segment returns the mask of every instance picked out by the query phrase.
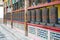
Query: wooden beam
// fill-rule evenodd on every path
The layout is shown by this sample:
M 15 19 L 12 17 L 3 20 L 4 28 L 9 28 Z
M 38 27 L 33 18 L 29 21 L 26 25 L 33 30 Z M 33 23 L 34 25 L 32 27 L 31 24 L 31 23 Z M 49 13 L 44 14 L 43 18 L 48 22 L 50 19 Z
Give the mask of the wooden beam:
M 12 0 L 10 0 L 11 10 L 11 28 L 13 28 L 13 24 L 12 15 L 12 11 L 13 7 L 12 4 Z
M 60 4 L 60 1 L 56 1 L 52 2 L 43 4 L 38 4 L 40 5 L 28 7 L 28 10 L 35 9 L 43 7 L 55 5 Z
M 27 3 L 30 1 L 26 0 L 25 1 L 25 15 L 24 13 L 25 17 L 25 35 L 28 36 L 28 30 L 27 19 L 27 13 L 28 9 L 27 8 L 29 4 Z
M 3 20 L 5 25 L 6 23 L 7 25 L 7 21 L 6 16 L 7 10 L 5 6 L 7 6 L 7 3 L 4 3 L 3 8 L 4 6 L 4 20 Z
M 3 23 L 5 23 L 5 2 L 3 6 L 4 10 L 4 14 Z

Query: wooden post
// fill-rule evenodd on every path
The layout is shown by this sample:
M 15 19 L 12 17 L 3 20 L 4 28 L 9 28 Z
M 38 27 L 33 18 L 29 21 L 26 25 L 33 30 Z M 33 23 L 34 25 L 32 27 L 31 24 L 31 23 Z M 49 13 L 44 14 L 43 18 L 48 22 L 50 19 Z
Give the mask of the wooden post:
M 11 12 L 10 11 L 11 15 L 11 28 L 13 28 L 13 23 L 12 16 L 12 9 Z M 12 1 L 13 0 L 10 0 L 11 10 L 12 8 L 13 10 Z
M 4 10 L 4 16 L 3 23 L 5 23 L 5 2 L 3 6 Z
M 25 35 L 28 36 L 28 30 L 27 19 L 27 13 L 28 9 L 27 11 L 28 4 L 28 0 L 25 0 L 25 15 L 24 13 L 25 17 Z
M 8 3 L 4 2 L 4 20 L 3 21 L 6 25 L 7 21 L 6 16 L 7 11 L 6 6 L 7 8 L 7 4 Z

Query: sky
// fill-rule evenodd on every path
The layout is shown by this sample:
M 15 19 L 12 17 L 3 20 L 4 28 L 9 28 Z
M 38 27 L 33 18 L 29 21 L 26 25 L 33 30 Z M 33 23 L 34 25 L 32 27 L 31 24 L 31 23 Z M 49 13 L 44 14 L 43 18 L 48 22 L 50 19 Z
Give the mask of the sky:
M 3 12 L 4 14 L 3 8 L 4 7 L 0 7 L 0 18 L 3 18 Z

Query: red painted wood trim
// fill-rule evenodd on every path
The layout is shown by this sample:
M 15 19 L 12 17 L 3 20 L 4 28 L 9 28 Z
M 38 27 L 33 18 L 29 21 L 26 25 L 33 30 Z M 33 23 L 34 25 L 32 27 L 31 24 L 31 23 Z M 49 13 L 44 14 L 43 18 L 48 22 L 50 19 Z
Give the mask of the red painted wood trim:
M 12 20 L 8 20 L 6 21 L 10 21 Z
M 41 28 L 47 29 L 52 31 L 59 32 L 60 32 L 60 28 L 49 26 L 41 25 L 35 24 L 27 23 L 27 25 L 28 25 Z M 13 22 L 18 22 L 16 23 L 24 24 L 24 22 L 21 22 L 13 20 Z M 9 19 L 8 21 L 10 21 Z
M 16 23 L 24 24 L 24 22 L 20 22 L 15 20 L 12 21 L 14 22 L 18 22 Z M 8 20 L 6 21 L 10 21 L 12 20 Z
M 55 1 L 53 2 L 42 4 L 35 6 L 28 7 L 27 9 L 34 9 L 46 6 L 52 6 L 50 5 L 60 4 L 60 1 Z M 11 12 L 17 12 L 26 10 L 23 8 L 21 9 L 14 10 Z
M 12 12 L 15 12 L 24 11 L 23 7 L 22 9 L 13 10 Z
M 16 23 L 24 24 L 24 22 L 20 22 L 15 20 L 12 22 L 18 22 Z
M 28 25 L 41 28 L 47 29 L 52 31 L 59 32 L 60 32 L 60 28 L 49 26 L 42 25 L 34 24 L 28 23 Z
M 42 4 L 35 6 L 28 7 L 28 9 L 33 9 L 42 7 L 47 6 L 55 5 L 56 4 L 60 4 L 60 1 L 55 1 L 53 2 Z

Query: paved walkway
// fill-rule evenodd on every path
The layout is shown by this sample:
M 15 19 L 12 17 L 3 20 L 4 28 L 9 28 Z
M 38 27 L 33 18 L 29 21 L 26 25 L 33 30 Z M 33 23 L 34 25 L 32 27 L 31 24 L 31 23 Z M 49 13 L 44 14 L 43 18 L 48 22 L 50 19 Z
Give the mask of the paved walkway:
M 2 24 L 0 24 L 0 40 L 31 40 L 33 39 L 29 38 L 28 37 L 23 35 L 16 30 L 14 29 L 12 29 L 6 25 Z
M 2 25 L 0 25 L 0 40 L 15 40 L 14 36 L 9 32 L 3 28 L 2 29 Z

